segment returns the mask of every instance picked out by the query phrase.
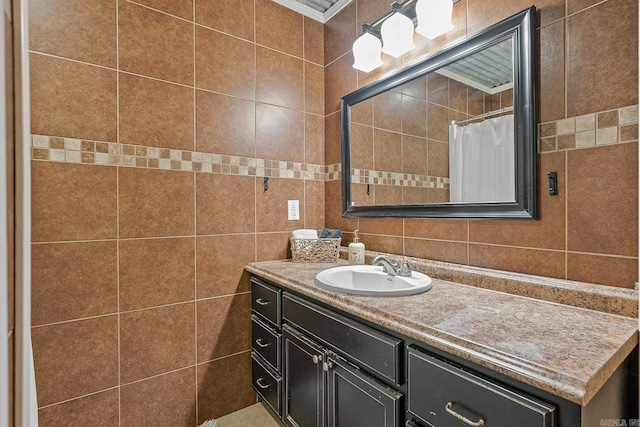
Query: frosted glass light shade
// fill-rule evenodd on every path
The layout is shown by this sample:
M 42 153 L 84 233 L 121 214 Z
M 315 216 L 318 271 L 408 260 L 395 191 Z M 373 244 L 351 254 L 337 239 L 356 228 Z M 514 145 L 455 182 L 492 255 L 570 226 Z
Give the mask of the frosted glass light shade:
M 453 10 L 453 0 L 418 0 L 416 7 L 416 15 L 418 22 L 416 32 L 430 39 L 433 39 L 455 28 L 451 22 Z
M 412 20 L 403 14 L 396 12 L 383 22 L 381 29 L 383 43 L 382 52 L 397 58 L 414 48 L 413 37 L 414 28 Z
M 354 62 L 353 67 L 364 72 L 369 72 L 382 65 L 381 54 L 382 44 L 379 38 L 369 33 L 364 33 L 354 42 L 353 47 Z

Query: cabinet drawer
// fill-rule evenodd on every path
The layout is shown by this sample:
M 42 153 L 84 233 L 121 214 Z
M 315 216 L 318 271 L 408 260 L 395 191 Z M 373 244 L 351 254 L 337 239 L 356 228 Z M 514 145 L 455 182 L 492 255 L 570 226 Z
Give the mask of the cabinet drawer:
M 555 408 L 549 405 L 524 395 L 516 393 L 422 352 L 409 346 L 408 355 L 408 411 L 425 422 L 435 426 L 460 426 L 549 427 L 554 426 Z
M 251 330 L 252 342 L 252 350 L 261 355 L 276 371 L 281 372 L 281 359 L 280 355 L 281 341 L 281 335 L 269 327 L 254 314 L 251 316 L 252 326 Z
M 281 291 L 274 287 L 265 283 L 257 278 L 251 277 L 251 284 L 252 306 L 253 311 L 259 314 L 278 327 L 280 327 L 280 297 Z
M 282 380 L 280 376 L 269 368 L 266 365 L 255 352 L 252 352 L 252 385 L 254 389 L 272 408 L 278 415 L 282 416 L 281 407 L 281 394 Z
M 400 350 L 403 342 L 372 328 L 330 311 L 285 292 L 283 296 L 283 318 L 302 329 L 314 339 L 338 353 L 354 360 L 362 367 L 392 381 L 396 384 L 400 384 Z

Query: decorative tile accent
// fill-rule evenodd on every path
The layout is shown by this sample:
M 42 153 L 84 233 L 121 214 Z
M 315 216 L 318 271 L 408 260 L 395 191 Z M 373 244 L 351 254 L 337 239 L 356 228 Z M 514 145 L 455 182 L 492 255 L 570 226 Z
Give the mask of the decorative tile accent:
M 248 176 L 262 176 L 323 181 L 328 177 L 340 176 L 340 165 L 326 166 L 315 164 L 241 157 L 209 153 L 141 146 L 107 142 L 103 142 L 37 135 L 32 135 L 32 159 L 37 160 L 70 163 L 78 163 L 155 169 L 187 171 Z
M 397 172 L 391 172 L 360 169 L 353 169 L 352 182 L 362 184 L 390 185 L 397 186 L 449 189 L 449 178 L 424 175 L 408 174 Z
M 578 148 L 584 148 L 635 141 L 638 141 L 638 132 L 639 112 L 638 105 L 626 107 L 543 123 L 539 124 L 539 152 L 546 152 Z

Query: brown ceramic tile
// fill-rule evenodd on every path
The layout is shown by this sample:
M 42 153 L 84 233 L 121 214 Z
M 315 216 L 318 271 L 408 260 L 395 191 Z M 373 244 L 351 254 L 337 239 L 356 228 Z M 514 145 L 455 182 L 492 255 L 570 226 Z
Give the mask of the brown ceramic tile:
M 422 138 L 413 137 L 413 136 L 402 135 L 402 162 L 403 168 L 402 172 L 410 174 L 427 175 L 427 158 L 427 140 Z
M 32 325 L 38 325 L 118 312 L 118 303 L 116 243 L 112 242 L 96 242 L 49 244 L 37 244 L 32 246 Z
M 540 152 L 546 152 L 553 151 L 557 150 L 557 137 L 550 137 L 548 138 L 544 138 L 540 140 L 539 149 Z
M 121 421 L 120 426 L 124 427 L 143 426 L 162 426 L 191 427 L 195 425 L 196 401 L 196 367 L 189 368 L 130 384 L 121 387 Z
M 427 131 L 426 113 L 427 105 L 426 101 L 420 100 L 410 96 L 402 95 L 401 100 L 401 113 L 402 133 L 417 136 L 422 138 L 426 137 Z
M 170 14 L 176 16 L 189 20 L 193 20 L 193 0 L 186 0 L 177 2 L 173 0 L 134 0 L 135 2 Z
M 209 29 L 197 26 L 195 31 L 196 35 L 196 48 L 195 52 L 196 72 L 196 87 L 247 99 L 253 100 L 255 95 L 255 47 L 252 43 Z
M 356 22 L 356 4 L 359 2 L 351 2 L 327 22 L 324 24 L 324 53 L 325 65 L 329 64 L 341 56 L 350 51 L 352 46 L 356 39 L 360 34 L 361 29 Z
M 256 0 L 256 43 L 301 58 L 303 57 L 303 16 L 296 12 L 270 0 Z
M 252 177 L 210 174 L 196 174 L 196 212 L 197 234 L 251 233 L 255 231 L 255 195 L 256 178 Z
M 309 113 L 324 114 L 324 67 L 305 62 L 304 64 L 305 80 L 305 111 Z
M 563 20 L 544 27 L 539 30 L 540 56 L 539 76 L 540 82 L 539 98 L 540 100 L 540 121 L 544 122 L 554 120 L 565 118 L 565 63 L 564 59 L 565 55 L 565 21 Z M 547 136 L 542 133 L 541 136 Z
M 501 0 L 467 0 L 468 4 L 468 21 L 469 19 L 468 33 L 473 34 L 488 26 L 498 22 L 532 5 L 530 1 L 524 0 L 520 0 L 505 2 Z M 542 0 L 535 3 L 537 10 L 537 26 L 546 25 L 565 16 L 565 2 L 562 0 Z
M 275 178 L 269 179 L 269 190 L 265 192 L 261 186 L 256 187 L 256 232 L 267 232 L 288 231 L 304 227 L 304 183 L 302 180 Z M 300 200 L 300 220 L 288 220 L 287 215 L 287 200 Z
M 449 103 L 449 78 L 436 73 L 432 73 L 427 76 L 427 99 L 430 103 L 434 103 L 443 106 L 448 107 Z
M 449 145 L 450 144 L 432 140 L 428 140 L 428 175 L 438 177 L 449 177 Z
M 302 60 L 291 56 L 258 46 L 256 49 L 256 101 L 266 103 L 297 110 L 304 110 L 304 69 Z
M 351 168 L 368 169 L 374 169 L 374 129 L 368 126 L 364 126 L 357 124 L 352 124 L 351 133 Z M 380 135 L 384 135 L 391 133 L 377 129 Z M 391 134 L 399 138 L 401 134 Z M 401 153 L 393 153 L 397 155 Z
M 197 252 L 196 256 L 197 274 L 197 298 L 204 298 L 249 291 L 249 282 L 244 270 L 245 265 L 255 261 L 255 237 L 252 233 L 242 235 L 228 235 L 204 237 L 197 237 Z
M 324 117 L 320 115 L 310 114 L 305 114 L 305 162 L 307 163 L 324 165 L 324 152 L 325 140 Z
M 568 50 L 567 55 L 568 68 L 567 73 L 567 113 L 569 117 L 606 110 L 638 103 L 638 51 L 636 47 L 638 43 L 637 18 L 638 14 L 638 2 L 634 0 L 614 0 L 601 3 L 567 19 Z M 598 22 L 596 27 L 602 31 L 594 31 L 594 22 Z M 616 78 L 611 78 L 613 72 Z
M 614 110 L 612 111 L 604 112 L 597 114 L 597 128 L 606 128 L 611 127 L 618 126 L 619 122 L 618 117 L 618 110 Z
M 585 282 L 601 284 L 632 289 L 637 279 L 638 263 L 637 259 L 600 256 L 573 253 L 569 252 L 567 262 L 567 278 L 571 280 L 576 280 Z
M 251 386 L 251 360 L 249 351 L 203 364 L 197 366 L 198 412 L 198 424 L 210 419 L 214 419 L 246 407 L 256 402 L 256 396 Z
M 379 129 L 374 129 L 374 146 L 373 150 L 374 156 L 374 165 L 373 169 L 380 171 L 402 172 L 402 143 L 401 134 L 400 134 Z M 352 151 L 352 156 L 356 157 L 357 153 Z
M 395 254 L 403 254 L 403 241 L 402 237 L 396 236 L 391 236 L 368 234 L 361 234 L 361 240 L 365 245 L 366 250 Z
M 283 259 L 291 258 L 290 244 L 289 240 L 291 236 L 290 231 L 285 233 L 257 233 L 257 261 L 263 261 Z
M 120 73 L 120 98 L 119 109 L 120 143 L 185 150 L 194 150 L 194 110 L 193 89 L 182 86 L 143 77 Z
M 196 151 L 238 156 L 255 157 L 255 103 L 232 97 L 201 91 L 196 91 Z
M 125 240 L 119 242 L 119 293 L 121 310 L 130 310 L 166 304 L 186 301 L 194 299 L 195 281 L 195 251 L 193 238 L 165 238 L 161 239 Z
M 90 7 L 82 0 L 63 0 L 54 2 L 43 0 L 29 1 L 29 48 L 33 51 L 45 53 L 99 65 L 116 68 L 116 12 L 115 3 L 111 0 L 99 0 L 92 2 Z
M 449 85 L 449 107 L 457 111 L 465 113 L 468 111 L 468 95 L 470 87 L 462 83 L 458 82 L 454 80 L 450 80 Z
M 316 229 L 317 230 L 324 228 L 325 220 L 325 183 L 321 181 L 317 181 L 305 180 L 305 191 L 304 214 L 304 228 Z
M 326 66 L 325 71 L 325 93 L 324 97 L 325 109 L 325 116 L 340 110 L 340 99 L 344 96 L 357 89 L 358 85 L 358 72 L 352 67 L 353 61 L 352 56 L 346 55 Z
M 414 237 L 431 239 L 450 240 L 467 242 L 468 236 L 468 229 L 469 221 L 463 220 L 448 220 L 426 219 L 405 219 L 404 224 L 405 230 L 404 232 L 406 237 Z
M 31 95 L 31 132 L 35 134 L 70 137 L 106 141 L 116 141 L 116 72 L 108 69 L 57 58 L 32 53 L 30 57 Z
M 569 134 L 567 135 L 562 135 L 558 136 L 557 145 L 558 145 L 558 149 L 564 149 L 575 148 L 576 146 L 576 138 L 575 134 Z
M 383 16 L 391 10 L 390 3 L 386 0 L 369 0 L 365 1 L 357 1 L 357 9 L 358 25 L 360 26 L 365 23 L 373 23 L 379 18 Z M 359 29 L 361 30 L 361 26 Z
M 341 162 L 341 130 L 340 113 L 337 112 L 326 117 L 324 121 L 325 135 L 324 141 L 325 161 L 327 165 L 339 163 Z
M 381 187 L 376 188 L 377 203 L 385 202 L 385 204 L 419 204 L 430 203 L 430 192 L 434 189 L 425 187 L 405 187 L 400 188 L 401 196 L 400 200 L 396 202 L 391 202 L 392 199 L 384 198 L 386 199 L 380 199 L 381 191 L 380 193 Z M 395 190 L 394 186 L 388 186 L 390 188 Z
M 117 180 L 115 168 L 57 163 L 32 162 L 32 240 L 36 242 L 51 241 L 108 239 L 116 237 L 116 196 Z
M 476 266 L 494 269 L 559 278 L 564 278 L 565 272 L 565 257 L 564 252 L 557 252 L 501 246 L 494 246 L 474 244 L 469 244 L 469 264 Z
M 636 236 L 638 232 L 637 185 L 638 170 L 637 159 L 637 143 L 625 143 L 568 152 L 568 213 L 568 247 L 570 251 L 633 256 L 637 255 L 638 249 Z
M 240 0 L 232 2 L 221 2 L 218 0 L 197 0 L 195 6 L 196 23 L 248 40 L 254 41 L 254 0 Z
M 591 6 L 599 2 L 599 0 L 567 0 L 567 11 L 569 15 L 571 15 Z
M 120 375 L 122 384 L 189 366 L 195 364 L 195 303 L 188 303 L 124 313 L 120 314 Z
M 448 142 L 449 138 L 449 133 L 448 129 L 449 123 L 448 109 L 439 105 L 428 103 L 427 106 L 427 123 L 429 123 L 427 130 L 427 138 L 444 142 Z
M 303 26 L 304 24 L 304 59 L 313 63 L 324 66 L 324 25 L 321 23 L 307 17 L 304 17 Z
M 565 185 L 567 174 L 564 167 L 565 161 L 565 152 L 559 152 L 540 155 L 538 184 L 539 192 L 539 221 L 523 221 L 519 220 L 505 221 L 470 221 L 469 236 L 471 242 L 561 250 L 565 250 L 565 203 L 567 191 Z M 558 174 L 558 184 L 559 194 L 555 196 L 550 196 L 547 190 L 548 184 L 547 172 L 555 170 Z
M 117 389 L 113 389 L 79 398 L 55 405 L 43 408 L 38 411 L 38 419 L 39 425 L 55 427 L 83 427 L 87 425 L 87 421 L 91 419 L 91 425 L 99 427 L 113 427 L 119 425 L 119 394 Z
M 398 218 L 362 218 L 359 222 L 360 232 L 365 234 L 370 233 L 381 234 L 395 236 L 402 236 L 403 230 L 403 220 Z
M 429 188 L 429 196 L 428 203 L 445 203 L 450 201 L 449 193 L 449 189 L 433 188 Z
M 118 28 L 119 40 L 119 65 L 121 70 L 188 85 L 193 85 L 193 70 L 194 66 L 193 45 L 193 25 L 180 19 L 128 2 L 119 2 Z
M 118 382 L 118 350 L 117 316 L 102 317 L 33 328 L 32 335 L 36 380 L 38 387 L 38 405 L 44 406 L 116 386 Z
M 120 238 L 175 236 L 192 235 L 194 231 L 194 222 L 193 218 L 194 202 L 193 173 L 158 170 L 121 168 L 119 172 L 119 186 Z
M 555 136 L 557 133 L 557 122 L 551 122 L 549 123 L 545 123 L 540 125 L 539 136 L 542 138 L 551 136 Z
M 395 58 L 386 55 L 383 59 L 383 64 L 379 67 L 368 73 L 357 71 L 357 88 L 361 88 L 371 83 L 375 82 L 384 78 L 403 68 L 404 64 L 403 57 Z M 354 58 L 352 52 L 343 56 L 340 61 L 345 60 L 351 68 L 351 71 L 355 71 L 352 66 L 354 62 Z M 346 95 L 349 92 L 345 92 Z
M 620 127 L 620 137 L 619 142 L 635 141 L 639 140 L 638 139 L 638 124 L 633 124 L 635 125 L 623 126 Z
M 342 217 L 342 201 L 341 182 L 338 180 L 325 183 L 326 194 L 325 195 L 325 215 L 326 227 L 329 228 L 345 230 L 353 230 L 358 228 L 358 219 Z
M 238 295 L 228 296 L 198 301 L 197 306 L 198 313 L 197 334 L 198 349 L 197 354 L 197 362 L 200 363 L 237 353 L 250 350 L 250 325 L 251 299 L 249 293 Z
M 405 238 L 404 242 L 405 248 L 405 255 L 412 257 L 424 258 L 426 259 L 450 262 L 461 264 L 467 264 L 467 244 L 465 243 L 439 241 L 433 240 L 413 239 Z
M 303 112 L 266 104 L 258 103 L 256 106 L 256 157 L 264 159 L 268 159 L 284 161 L 304 162 L 304 114 Z
M 374 126 L 377 128 L 384 129 L 396 132 L 401 132 L 402 128 L 402 95 L 398 92 L 393 91 L 377 95 L 374 100 L 373 111 L 373 116 Z

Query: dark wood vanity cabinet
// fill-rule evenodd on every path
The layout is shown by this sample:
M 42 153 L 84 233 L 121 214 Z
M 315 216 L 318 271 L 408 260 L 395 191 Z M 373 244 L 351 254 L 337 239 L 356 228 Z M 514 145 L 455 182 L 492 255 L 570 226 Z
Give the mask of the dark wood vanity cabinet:
M 254 389 L 262 398 L 278 415 L 282 415 L 282 346 L 281 342 L 282 336 L 280 328 L 281 323 L 280 308 L 281 290 L 274 286 L 254 277 L 251 281 L 252 307 L 251 324 L 252 362 L 252 385 Z
M 283 348 L 284 408 L 282 416 L 285 424 L 294 427 L 400 427 L 404 408 L 402 394 L 381 382 L 382 371 L 397 381 L 400 361 L 399 354 L 402 341 L 285 292 L 282 297 L 283 333 Z
M 638 390 L 624 383 L 629 366 L 637 366 L 637 359 L 628 358 L 588 406 L 584 407 L 427 345 L 356 317 L 346 314 L 253 275 L 251 280 L 252 298 L 252 376 L 254 389 L 273 410 L 285 425 L 293 427 L 461 427 L 476 426 L 499 427 L 582 427 L 594 425 L 607 414 L 628 414 L 637 417 L 637 407 L 611 411 L 610 402 L 622 402 L 618 395 L 625 390 Z

